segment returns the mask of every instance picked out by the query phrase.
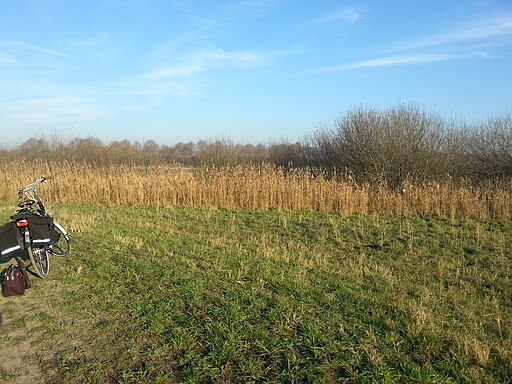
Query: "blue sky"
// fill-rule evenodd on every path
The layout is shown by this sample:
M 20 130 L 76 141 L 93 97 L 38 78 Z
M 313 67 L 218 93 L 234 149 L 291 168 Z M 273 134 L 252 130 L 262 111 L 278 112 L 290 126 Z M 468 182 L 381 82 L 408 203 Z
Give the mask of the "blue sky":
M 86 0 L 3 0 L 0 7 L 0 147 L 16 146 L 31 137 L 97 137 L 106 142 L 124 139 L 143 141 L 152 139 L 161 144 L 224 138 L 243 143 L 263 143 L 299 140 L 321 126 L 329 125 L 344 112 L 359 106 L 383 109 L 403 103 L 416 105 L 422 110 L 470 122 L 480 122 L 512 111 L 512 0 L 423 0 L 356 1 L 254 0 L 225 1 L 173 0 Z

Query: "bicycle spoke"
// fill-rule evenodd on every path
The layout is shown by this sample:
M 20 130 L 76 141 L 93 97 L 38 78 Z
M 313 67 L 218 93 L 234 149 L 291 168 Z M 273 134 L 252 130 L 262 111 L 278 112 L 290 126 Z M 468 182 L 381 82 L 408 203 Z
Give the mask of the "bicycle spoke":
M 31 265 L 30 266 L 39 277 L 44 278 L 48 276 L 49 272 L 49 265 L 48 250 L 44 248 L 37 248 L 29 247 L 28 250 L 29 257 L 31 261 Z

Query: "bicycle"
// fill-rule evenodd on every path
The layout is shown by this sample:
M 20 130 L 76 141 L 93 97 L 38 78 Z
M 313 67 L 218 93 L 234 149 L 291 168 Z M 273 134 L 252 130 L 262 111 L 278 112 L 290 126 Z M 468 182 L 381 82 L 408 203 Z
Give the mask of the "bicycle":
M 71 247 L 71 238 L 65 229 L 50 215 L 41 199 L 36 186 L 44 182 L 52 180 L 52 176 L 39 178 L 26 187 L 18 188 L 18 208 L 11 217 L 13 221 L 4 225 L 0 230 L 0 250 L 1 256 L 14 257 L 18 256 L 23 250 L 27 250 L 30 261 L 28 268 L 41 278 L 47 277 L 50 269 L 49 255 L 64 256 L 69 254 Z

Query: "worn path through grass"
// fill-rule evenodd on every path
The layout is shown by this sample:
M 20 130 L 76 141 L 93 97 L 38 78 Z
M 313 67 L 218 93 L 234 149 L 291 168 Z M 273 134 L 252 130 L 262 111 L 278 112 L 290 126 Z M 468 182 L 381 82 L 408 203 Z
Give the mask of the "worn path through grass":
M 101 206 L 55 206 L 53 212 L 74 236 L 73 252 L 68 258 L 53 258 L 49 279 L 33 279 L 33 287 L 23 297 L 1 298 L 0 308 L 6 319 L 0 331 L 15 359 L 0 355 L 0 380 L 20 384 L 29 374 L 33 382 L 61 383 L 250 382 L 432 382 L 503 383 L 512 378 L 512 254 L 512 222 L 504 221 L 451 220 L 413 217 L 343 216 L 322 213 Z M 0 218 L 7 220 L 12 207 L 0 203 Z

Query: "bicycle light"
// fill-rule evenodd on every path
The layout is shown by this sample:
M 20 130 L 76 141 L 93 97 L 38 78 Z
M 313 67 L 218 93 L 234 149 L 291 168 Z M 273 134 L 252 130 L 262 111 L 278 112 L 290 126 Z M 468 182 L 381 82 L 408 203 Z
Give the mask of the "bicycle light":
M 28 221 L 25 219 L 21 220 L 20 220 L 16 222 L 16 225 L 19 227 L 24 227 L 28 226 Z

